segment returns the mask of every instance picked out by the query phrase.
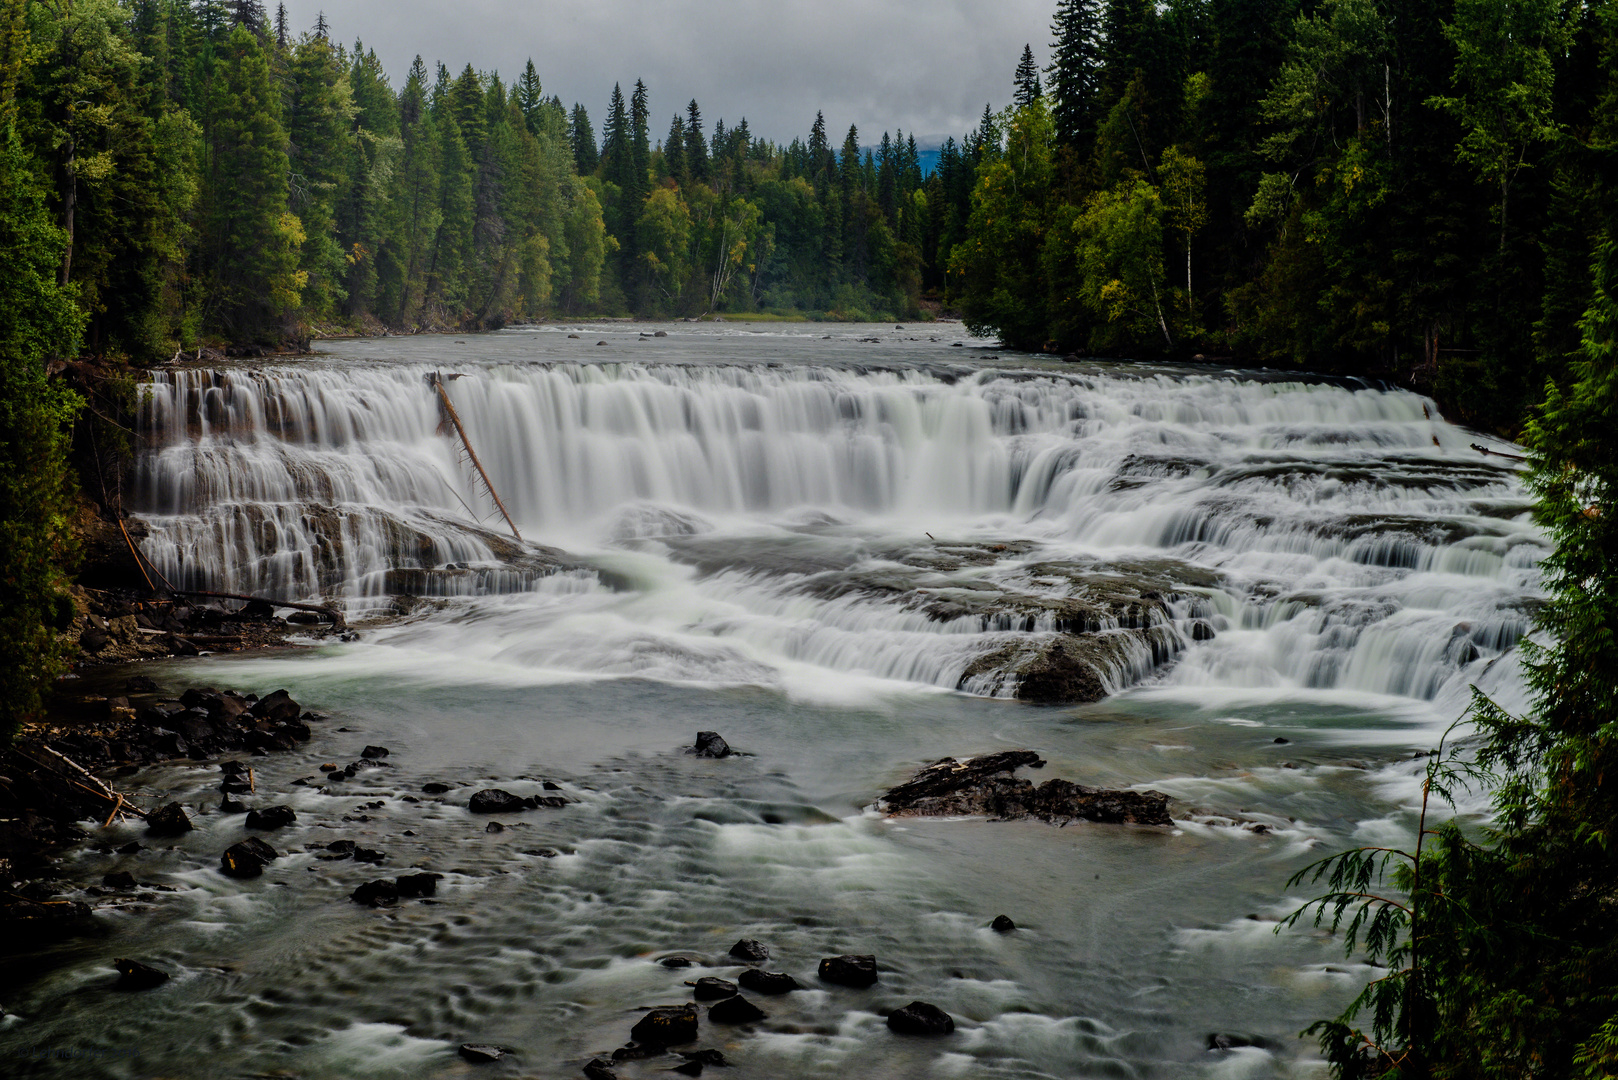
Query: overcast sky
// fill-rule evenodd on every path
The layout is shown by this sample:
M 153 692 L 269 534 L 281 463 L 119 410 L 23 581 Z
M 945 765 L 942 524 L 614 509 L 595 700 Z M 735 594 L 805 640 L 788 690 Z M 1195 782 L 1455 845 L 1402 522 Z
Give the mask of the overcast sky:
M 754 135 L 784 141 L 807 134 L 817 110 L 824 110 L 834 145 L 853 122 L 865 140 L 897 127 L 922 137 L 962 134 L 975 125 L 987 101 L 998 110 L 1011 99 L 1013 74 L 1025 42 L 1031 44 L 1040 65 L 1048 63 L 1052 0 L 503 0 L 285 0 L 290 23 L 301 32 L 324 10 L 334 39 L 350 46 L 357 36 L 378 53 L 398 88 L 416 53 L 431 67 L 440 60 L 457 73 L 468 61 L 480 70 L 498 70 L 508 83 L 532 57 L 546 94 L 584 104 L 599 133 L 614 82 L 622 83 L 626 97 L 638 77 L 649 86 L 653 141 L 667 132 L 671 116 L 696 97 L 709 132 L 717 118 L 732 126 L 745 115 Z

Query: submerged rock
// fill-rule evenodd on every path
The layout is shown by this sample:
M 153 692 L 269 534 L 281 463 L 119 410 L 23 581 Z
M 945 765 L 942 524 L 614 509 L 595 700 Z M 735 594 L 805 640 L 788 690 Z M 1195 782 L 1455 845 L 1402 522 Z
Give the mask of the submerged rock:
M 1017 931 L 1017 925 L 1007 916 L 1002 914 L 995 917 L 991 924 L 991 929 L 1002 934 Z
M 466 1061 L 476 1064 L 484 1064 L 496 1062 L 506 1057 L 509 1052 L 505 1048 L 488 1044 L 461 1044 L 458 1049 L 459 1056 Z
M 113 960 L 113 967 L 121 974 L 115 986 L 116 990 L 137 991 L 155 988 L 171 978 L 170 974 L 135 960 L 121 958 Z
M 402 898 L 414 898 L 435 896 L 437 882 L 443 878 L 443 874 L 433 873 L 420 873 L 412 875 L 402 875 L 396 879 L 398 895 Z
M 801 985 L 789 974 L 765 972 L 755 969 L 748 969 L 740 974 L 737 981 L 742 988 L 766 995 L 779 995 L 802 989 Z
M 755 1022 L 767 1018 L 766 1014 L 744 997 L 738 995 L 721 1000 L 709 1008 L 708 1013 L 710 1022 L 730 1024 L 739 1024 Z
M 290 806 L 277 805 L 248 811 L 245 824 L 247 828 L 261 830 L 273 830 L 296 824 L 296 814 Z
M 1033 817 L 1058 825 L 1077 819 L 1108 823 L 1171 825 L 1167 807 L 1169 796 L 1156 791 L 1094 789 L 1056 778 L 1036 788 L 1030 781 L 1012 775 L 1021 766 L 1040 767 L 1044 762 L 1035 751 L 1015 750 L 965 759 L 944 758 L 919 771 L 911 780 L 888 791 L 877 801 L 877 807 L 892 816 L 983 816 L 1003 820 Z
M 732 996 L 738 992 L 736 983 L 714 977 L 702 977 L 694 982 L 693 996 L 700 1001 L 717 999 Z
M 727 742 L 717 732 L 709 731 L 702 731 L 697 734 L 696 742 L 689 752 L 699 757 L 718 758 L 724 758 L 730 756 L 733 752 Z
M 687 1004 L 678 1006 L 653 1008 L 635 1024 L 631 1031 L 631 1039 L 638 1043 L 657 1046 L 675 1045 L 693 1041 L 698 1037 L 698 1015 L 694 1005 Z
M 826 982 L 863 989 L 879 981 L 874 954 L 856 954 L 830 957 L 821 959 L 818 970 L 819 978 Z
M 400 894 L 397 882 L 389 879 L 379 879 L 362 884 L 350 894 L 350 901 L 368 906 L 378 907 L 396 903 Z
M 921 1001 L 914 1001 L 909 1004 L 890 1013 L 887 1018 L 887 1026 L 893 1031 L 900 1034 L 931 1036 L 947 1035 L 953 1032 L 955 1026 L 952 1018 L 937 1006 Z
M 228 848 L 221 856 L 221 872 L 228 876 L 245 879 L 258 877 L 262 874 L 264 866 L 278 857 L 274 849 L 256 837 L 251 837 Z
M 147 817 L 147 828 L 150 833 L 157 836 L 178 836 L 193 830 L 194 826 L 180 803 L 169 803 Z
M 728 955 L 733 958 L 749 962 L 761 962 L 769 958 L 768 948 L 763 943 L 753 939 L 742 939 L 732 946 Z
M 478 791 L 472 795 L 468 805 L 469 810 L 474 813 L 491 813 L 514 812 L 529 809 L 528 801 L 502 789 L 495 788 Z

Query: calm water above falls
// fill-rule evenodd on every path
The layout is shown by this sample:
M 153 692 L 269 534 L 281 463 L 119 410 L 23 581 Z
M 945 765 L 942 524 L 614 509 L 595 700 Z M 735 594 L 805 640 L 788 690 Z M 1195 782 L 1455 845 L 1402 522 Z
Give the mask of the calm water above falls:
M 1408 833 L 1417 762 L 1478 683 L 1508 706 L 1522 703 L 1513 647 L 1529 625 L 1542 546 L 1516 477 L 1416 394 L 1250 372 L 1050 362 L 952 344 L 955 328 L 678 326 L 659 339 L 637 325 L 342 343 L 318 360 L 159 374 L 132 497 L 151 529 L 144 548 L 169 577 L 203 587 L 342 599 L 363 628 L 361 641 L 271 658 L 201 658 L 156 669 L 167 686 L 283 687 L 332 718 L 305 749 L 259 761 L 258 786 L 297 809 L 300 824 L 270 837 L 284 856 L 262 880 L 236 883 L 213 869 L 242 822 L 214 814 L 214 770 L 152 768 L 137 783 L 197 806 L 199 829 L 174 848 L 125 857 L 83 849 L 68 864 L 86 882 L 114 868 L 172 887 L 141 913 L 107 913 L 110 934 L 11 964 L 50 973 L 5 992 L 0 1054 L 58 1047 L 77 1059 L 25 1062 L 25 1076 L 452 1076 L 473 1071 L 453 1056 L 460 1041 L 498 1042 L 518 1051 L 510 1076 L 565 1076 L 626 1039 L 637 1007 L 686 1001 L 683 977 L 654 960 L 681 950 L 733 978 L 723 954 L 738 937 L 758 937 L 809 990 L 761 1002 L 770 1018 L 751 1029 L 704 1028 L 745 1077 L 1301 1076 L 1316 1072 L 1299 1029 L 1339 1009 L 1369 974 L 1321 935 L 1272 932 L 1291 872 L 1325 849 Z M 962 821 L 885 821 L 864 810 L 876 794 L 926 761 L 1013 746 L 1039 748 L 1052 775 L 1096 785 L 1154 787 L 1174 795 L 1175 830 Z M 1019 703 L 1019 657 L 1077 629 L 1090 642 L 1105 701 L 1056 707 Z M 489 777 L 523 795 L 555 780 L 578 802 L 490 836 L 464 799 Z M 416 866 L 445 873 L 437 904 L 364 911 L 343 899 L 359 881 Z M 460 374 L 446 386 L 481 459 L 527 542 L 515 544 L 440 422 L 429 371 Z M 958 1033 L 934 1043 L 892 1037 L 877 1012 L 919 997 L 953 1013 Z M 343 789 L 290 786 L 370 742 L 390 746 L 395 767 Z M 821 955 L 875 952 L 882 981 L 866 992 L 820 986 L 812 973 Z M 141 955 L 182 974 L 149 995 L 113 995 L 106 962 Z M 341 836 L 388 851 L 382 871 L 297 851 Z M 698 729 L 719 729 L 746 757 L 712 763 L 678 753 Z M 1263 1045 L 1220 1055 L 1204 1049 L 1212 1031 L 1254 1036 Z M 96 841 L 110 850 L 139 834 L 118 826 Z M 985 929 L 1002 912 L 1024 929 L 1005 937 Z M 419 795 L 429 779 L 457 785 L 441 800 Z M 649 1077 L 673 1060 L 620 1069 Z

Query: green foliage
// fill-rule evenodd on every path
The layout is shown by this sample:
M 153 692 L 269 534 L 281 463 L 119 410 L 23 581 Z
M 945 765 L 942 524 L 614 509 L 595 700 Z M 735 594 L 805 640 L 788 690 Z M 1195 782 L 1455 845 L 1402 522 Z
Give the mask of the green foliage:
M 46 361 L 73 353 L 83 321 L 71 288 L 58 283 L 59 260 L 67 238 L 49 222 L 42 195 L 14 123 L 0 123 L 0 264 L 7 268 L 0 276 L 0 549 L 6 553 L 0 572 L 0 742 L 8 738 L 18 723 L 37 717 L 48 681 L 64 668 L 64 653 L 57 631 L 65 584 L 62 569 L 68 557 L 68 430 L 78 406 L 77 398 L 46 378 Z

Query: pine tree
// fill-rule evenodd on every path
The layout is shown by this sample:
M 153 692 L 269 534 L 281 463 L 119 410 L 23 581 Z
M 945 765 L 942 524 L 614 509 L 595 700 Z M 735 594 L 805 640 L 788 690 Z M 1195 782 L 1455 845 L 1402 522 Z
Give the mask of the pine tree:
M 304 297 L 311 316 L 327 320 L 345 297 L 342 283 L 348 266 L 335 235 L 339 183 L 346 179 L 349 150 L 346 136 L 354 114 L 350 87 L 338 55 L 327 37 L 318 32 L 305 36 L 294 49 L 288 73 L 291 90 L 287 122 L 289 143 L 291 194 L 289 206 L 302 222 L 306 236 L 300 265 L 308 277 Z
M 577 174 L 581 176 L 594 175 L 599 165 L 600 159 L 593 127 L 583 104 L 575 103 L 570 117 L 568 131 Z
M 668 175 L 683 187 L 691 181 L 686 162 L 684 151 L 685 128 L 683 118 L 678 114 L 674 114 L 671 120 L 671 125 L 663 146 L 663 154 L 664 166 Z
M 703 132 L 701 111 L 696 100 L 692 99 L 688 104 L 684 135 L 685 164 L 693 181 L 706 182 L 710 175 L 708 151 Z
M 519 78 L 514 88 L 514 95 L 528 131 L 533 134 L 539 132 L 540 110 L 546 104 L 543 96 L 542 87 L 531 57 L 527 62 L 523 73 Z
M 1042 96 L 1039 69 L 1034 59 L 1030 45 L 1025 44 L 1025 48 L 1016 70 L 1014 78 L 1014 106 L 1019 109 L 1027 107 Z
M 1054 102 L 1053 113 L 1059 145 L 1070 148 L 1079 160 L 1088 157 L 1097 125 L 1096 102 L 1100 87 L 1101 49 L 1102 44 L 1098 0 L 1059 0 L 1052 26 L 1053 56 L 1049 71 Z

